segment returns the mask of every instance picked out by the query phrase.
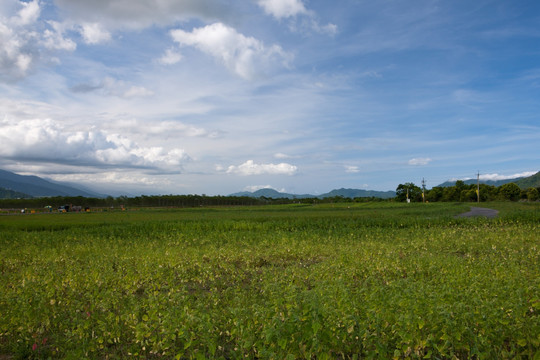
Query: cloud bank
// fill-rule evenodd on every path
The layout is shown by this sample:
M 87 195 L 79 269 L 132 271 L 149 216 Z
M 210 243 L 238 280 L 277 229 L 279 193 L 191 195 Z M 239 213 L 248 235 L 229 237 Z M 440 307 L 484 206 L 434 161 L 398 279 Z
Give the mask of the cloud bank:
M 480 174 L 479 178 L 482 180 L 490 180 L 494 181 L 498 180 L 513 179 L 523 177 L 528 177 L 533 175 L 537 173 L 533 171 L 531 172 L 526 172 L 518 173 L 510 175 L 501 175 L 496 173 L 492 174 Z
M 0 157 L 14 161 L 63 164 L 80 166 L 127 168 L 163 169 L 180 172 L 184 163 L 190 160 L 189 155 L 181 148 L 166 149 L 158 146 L 150 147 L 142 147 L 122 135 L 112 134 L 97 130 L 83 131 L 71 131 L 63 129 L 59 124 L 50 119 L 36 119 L 17 121 L 12 121 L 5 119 L 0 122 L 1 131 L 0 135 Z
M 235 174 L 244 176 L 259 175 L 294 175 L 297 171 L 297 167 L 293 165 L 285 163 L 273 164 L 257 164 L 252 160 L 247 160 L 246 162 L 238 166 L 233 165 L 229 166 L 226 172 L 230 174 Z

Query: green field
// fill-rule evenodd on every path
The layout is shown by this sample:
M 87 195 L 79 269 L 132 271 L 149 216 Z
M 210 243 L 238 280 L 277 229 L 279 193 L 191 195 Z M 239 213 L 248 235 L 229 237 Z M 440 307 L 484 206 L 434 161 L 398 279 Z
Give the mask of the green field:
M 137 358 L 152 359 L 216 358 L 231 359 L 419 358 L 434 359 L 484 359 L 540 359 L 540 203 L 490 203 L 481 205 L 501 210 L 497 219 L 453 217 L 470 209 L 466 204 L 411 204 L 379 203 L 176 209 L 133 209 L 95 213 L 0 215 L 0 359 L 36 358 L 103 359 Z

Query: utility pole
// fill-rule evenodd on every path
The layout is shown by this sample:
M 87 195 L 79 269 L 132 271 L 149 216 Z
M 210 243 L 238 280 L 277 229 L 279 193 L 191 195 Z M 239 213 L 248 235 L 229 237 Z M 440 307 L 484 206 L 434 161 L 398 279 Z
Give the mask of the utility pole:
M 477 201 L 479 204 L 480 200 L 480 196 L 479 181 L 479 172 L 478 170 L 477 177 Z
M 422 182 L 422 198 L 424 204 L 425 202 L 425 181 L 423 177 Z
M 407 203 L 410 203 L 409 194 L 409 186 L 407 186 L 407 199 L 406 197 Z

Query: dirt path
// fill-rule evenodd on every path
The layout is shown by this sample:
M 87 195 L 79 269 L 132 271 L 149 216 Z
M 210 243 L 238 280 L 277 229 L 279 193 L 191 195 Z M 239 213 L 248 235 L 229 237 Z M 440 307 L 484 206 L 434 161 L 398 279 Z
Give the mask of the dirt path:
M 466 217 L 483 216 L 489 218 L 495 218 L 498 214 L 498 210 L 476 207 L 471 207 L 470 211 L 459 215 L 456 217 Z

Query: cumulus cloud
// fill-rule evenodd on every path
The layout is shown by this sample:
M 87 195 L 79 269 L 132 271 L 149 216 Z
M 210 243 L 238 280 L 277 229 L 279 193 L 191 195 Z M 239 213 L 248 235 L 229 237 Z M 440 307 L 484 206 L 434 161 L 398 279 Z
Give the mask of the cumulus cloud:
M 108 31 L 104 29 L 102 25 L 98 23 L 83 23 L 80 27 L 80 32 L 86 44 L 96 44 L 104 42 L 109 41 L 111 37 L 111 35 Z
M 276 45 L 266 46 L 260 41 L 252 37 L 248 37 L 239 33 L 234 29 L 221 23 L 215 23 L 204 27 L 196 28 L 189 32 L 180 29 L 172 30 L 170 33 L 174 41 L 185 46 L 193 46 L 201 51 L 214 57 L 223 63 L 229 70 L 245 79 L 252 79 L 261 73 L 266 72 L 277 64 L 287 67 L 292 59 L 292 55 L 284 51 L 280 46 Z
M 247 160 L 246 162 L 238 166 L 233 165 L 229 166 L 226 172 L 230 174 L 236 174 L 245 176 L 254 175 L 261 175 L 265 174 L 274 175 L 294 175 L 297 171 L 297 167 L 293 165 L 285 163 L 273 164 L 257 164 L 252 161 L 254 160 Z
M 13 81 L 27 76 L 31 69 L 43 59 L 50 60 L 51 51 L 73 51 L 76 47 L 75 42 L 65 37 L 66 26 L 54 21 L 39 22 L 41 11 L 39 0 L 28 2 L 13 0 L 3 0 L 0 9 L 0 80 Z
M 38 19 L 40 12 L 39 4 L 37 0 L 28 3 L 12 0 L 8 0 L 0 8 L 0 76 L 4 78 L 16 78 L 24 76 L 29 69 L 35 55 L 31 45 L 37 41 L 35 39 L 36 35 L 32 30 L 31 25 Z
M 268 14 L 273 16 L 278 19 L 291 17 L 300 14 L 306 14 L 307 10 L 301 0 L 259 0 L 258 3 L 264 10 Z
M 66 130 L 58 123 L 50 119 L 30 119 L 17 121 L 5 119 L 0 122 L 0 157 L 18 161 L 43 162 L 81 166 L 134 168 L 161 169 L 181 169 L 182 165 L 191 159 L 183 149 L 166 149 L 162 147 L 142 147 L 124 136 L 117 134 L 110 134 L 100 130 L 78 131 Z
M 166 50 L 166 51 L 159 60 L 160 63 L 166 65 L 172 65 L 181 61 L 183 56 L 177 51 L 174 49 L 170 48 Z
M 304 5 L 302 0 L 259 0 L 258 4 L 268 15 L 272 16 L 278 20 L 287 19 L 291 20 L 289 26 L 292 31 L 297 31 L 308 32 L 313 31 L 319 33 L 325 33 L 331 35 L 337 34 L 337 25 L 330 23 L 326 25 L 321 25 L 318 21 L 314 12 L 307 9 Z M 298 16 L 302 16 L 302 20 L 296 20 Z
M 418 166 L 422 166 L 427 165 L 433 160 L 430 158 L 412 158 L 414 159 L 410 159 L 408 162 L 409 165 Z
M 43 45 L 48 49 L 55 50 L 59 50 L 74 51 L 77 47 L 76 43 L 72 40 L 65 37 L 65 33 L 67 30 L 66 25 L 58 22 L 52 21 L 47 22 L 51 27 L 51 29 L 45 29 L 43 37 Z

